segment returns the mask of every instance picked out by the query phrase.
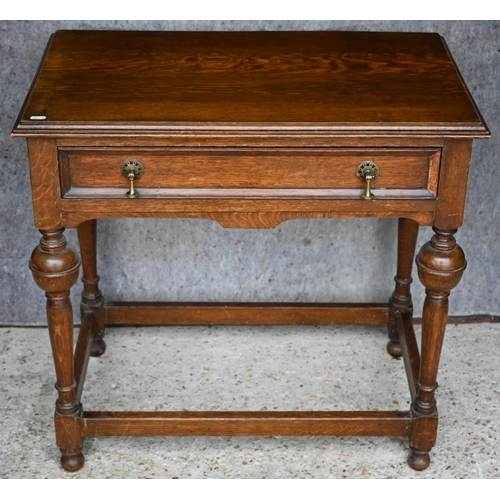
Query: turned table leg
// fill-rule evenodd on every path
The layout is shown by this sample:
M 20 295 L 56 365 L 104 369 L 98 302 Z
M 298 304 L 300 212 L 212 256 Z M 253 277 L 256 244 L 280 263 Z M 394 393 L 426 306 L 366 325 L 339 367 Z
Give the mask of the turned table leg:
M 411 454 L 408 459 L 409 466 L 417 470 L 422 470 L 428 467 L 430 461 L 429 452 L 436 442 L 438 419 L 434 393 L 437 388 L 437 373 L 448 313 L 448 298 L 452 289 L 457 286 L 466 267 L 466 262 L 464 252 L 456 243 L 454 236 L 457 230 L 441 230 L 433 228 L 435 233 L 431 240 L 422 247 L 416 259 L 419 277 L 426 289 L 426 295 L 423 311 L 420 370 L 417 386 L 417 395 L 412 405 L 413 419 L 413 426 L 410 441 Z
M 32 253 L 30 266 L 34 279 L 38 286 L 46 292 L 47 302 L 47 318 L 56 374 L 58 397 L 56 404 L 55 421 L 57 443 L 62 452 L 61 463 L 64 469 L 71 471 L 75 471 L 81 468 L 85 462 L 82 452 L 82 436 L 80 426 L 80 406 L 77 400 L 77 389 L 74 376 L 73 343 L 73 316 L 70 298 L 70 289 L 77 281 L 80 263 L 78 256 L 72 249 L 68 247 L 62 229 L 54 231 L 41 231 L 43 236 L 39 244 Z
M 98 286 L 99 278 L 97 271 L 96 242 L 96 220 L 91 220 L 81 223 L 78 227 L 78 232 L 81 254 L 83 274 L 82 281 L 84 285 L 84 289 L 82 294 L 81 313 L 83 318 L 83 313 L 87 310 L 92 310 L 94 314 L 93 329 L 93 342 L 91 350 L 91 356 L 97 357 L 103 355 L 106 349 L 104 338 L 105 327 L 104 322 L 104 302 L 102 294 Z
M 390 309 L 388 326 L 389 340 L 387 347 L 387 351 L 394 357 L 398 357 L 402 356 L 402 352 L 398 337 L 397 326 L 397 319 L 400 312 L 407 311 L 412 311 L 412 303 L 410 289 L 412 269 L 419 226 L 418 223 L 410 219 L 400 218 L 398 225 L 398 242 L 397 273 L 394 279 L 396 283 L 395 289 L 390 300 Z

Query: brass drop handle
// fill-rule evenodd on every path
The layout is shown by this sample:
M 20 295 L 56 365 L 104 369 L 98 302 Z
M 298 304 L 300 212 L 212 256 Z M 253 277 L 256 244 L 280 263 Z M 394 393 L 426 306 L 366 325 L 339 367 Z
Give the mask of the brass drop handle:
M 360 196 L 366 200 L 370 200 L 374 199 L 374 195 L 371 191 L 371 183 L 379 176 L 380 172 L 380 168 L 374 161 L 368 160 L 370 161 L 364 161 L 357 167 L 356 172 L 356 176 L 363 181 L 367 183 L 365 192 Z
M 137 197 L 138 193 L 134 187 L 134 181 L 140 178 L 144 174 L 145 168 L 142 162 L 138 160 L 134 159 L 127 159 L 121 166 L 121 172 L 123 176 L 127 178 L 130 182 L 130 190 L 126 194 L 127 198 L 133 199 Z

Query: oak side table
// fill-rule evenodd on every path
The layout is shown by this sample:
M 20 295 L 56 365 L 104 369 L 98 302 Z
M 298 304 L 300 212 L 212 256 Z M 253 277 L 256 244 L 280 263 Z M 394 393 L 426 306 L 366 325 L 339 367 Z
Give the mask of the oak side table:
M 466 266 L 464 253 L 453 236 L 462 224 L 472 140 L 491 137 L 440 35 L 429 33 L 309 32 L 173 32 L 59 31 L 53 35 L 12 133 L 14 137 L 27 137 L 35 222 L 43 237 L 31 256 L 30 267 L 36 282 L 46 293 L 48 324 L 56 372 L 58 396 L 55 413 L 56 436 L 63 468 L 73 472 L 83 467 L 82 438 L 110 436 L 231 435 L 268 435 L 409 436 L 411 452 L 407 463 L 419 471 L 429 466 L 429 452 L 435 443 L 438 419 L 434 394 L 450 291 L 457 285 Z M 84 411 L 80 402 L 89 358 L 105 352 L 104 325 L 343 324 L 388 325 L 388 354 L 404 358 L 412 404 L 406 411 L 148 412 Z M 96 267 L 96 219 L 128 217 L 207 218 L 229 228 L 271 228 L 289 219 L 374 217 L 399 218 L 397 284 L 388 304 L 272 303 L 104 303 Z M 411 276 L 418 226 L 433 226 L 434 235 L 416 256 L 419 277 L 426 289 L 420 350 L 412 327 Z M 78 228 L 84 287 L 81 327 L 73 350 L 73 318 L 69 294 L 79 275 L 80 257 L 65 243 L 64 228 Z

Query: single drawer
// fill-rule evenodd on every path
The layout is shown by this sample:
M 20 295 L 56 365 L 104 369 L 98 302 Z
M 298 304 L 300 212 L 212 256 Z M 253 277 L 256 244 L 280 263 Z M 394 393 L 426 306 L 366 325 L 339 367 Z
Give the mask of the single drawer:
M 144 175 L 134 183 L 142 196 L 159 196 L 163 193 L 171 195 L 177 190 L 181 192 L 196 190 L 193 194 L 212 193 L 244 190 L 251 194 L 271 190 L 298 195 L 301 190 L 318 190 L 333 195 L 359 197 L 359 192 L 367 185 L 356 176 L 357 166 L 364 161 L 373 161 L 380 167 L 380 174 L 372 184 L 373 192 L 380 196 L 397 197 L 415 196 L 428 198 L 436 196 L 440 158 L 440 148 L 406 149 L 375 149 L 316 148 L 294 149 L 266 148 L 257 149 L 203 148 L 90 148 L 66 147 L 59 150 L 63 191 L 67 197 L 80 196 L 90 196 L 92 192 L 100 195 L 123 196 L 130 182 L 122 175 L 121 166 L 126 160 L 133 159 L 140 161 L 144 166 Z

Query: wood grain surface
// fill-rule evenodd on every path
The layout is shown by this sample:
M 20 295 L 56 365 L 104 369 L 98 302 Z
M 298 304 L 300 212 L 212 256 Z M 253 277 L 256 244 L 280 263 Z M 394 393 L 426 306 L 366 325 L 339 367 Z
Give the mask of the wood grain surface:
M 322 303 L 218 303 L 132 302 L 110 302 L 105 305 L 105 321 L 107 325 L 268 325 L 301 324 L 305 325 L 334 324 L 382 325 L 387 324 L 388 316 L 388 304 L 342 304 Z
M 95 188 L 106 187 L 127 187 L 128 181 L 122 176 L 120 166 L 128 159 L 136 159 L 142 162 L 145 168 L 144 175 L 135 182 L 136 188 L 146 187 L 155 188 L 257 188 L 316 189 L 320 188 L 361 189 L 366 184 L 356 177 L 356 169 L 362 161 L 374 161 L 380 166 L 380 175 L 373 183 L 372 188 L 413 189 L 432 190 L 434 195 L 439 169 L 440 149 L 359 149 L 351 148 L 325 149 L 227 148 L 68 148 L 59 151 L 62 165 L 67 166 L 70 186 Z
M 253 127 L 315 129 L 321 128 L 346 132 L 376 130 L 397 133 L 402 131 L 431 132 L 444 135 L 465 134 L 484 137 L 488 132 L 458 73 L 439 35 L 434 33 L 306 32 L 190 32 L 57 31 L 54 36 L 38 77 L 14 130 L 16 135 L 69 131 L 78 132 L 154 131 L 195 128 L 232 129 Z M 32 120 L 31 116 L 46 116 L 46 121 Z
M 176 435 L 261 436 L 324 435 L 349 436 L 409 436 L 411 431 L 411 419 L 408 412 L 384 411 L 349 412 L 298 411 L 220 412 L 199 412 L 184 411 L 180 412 L 84 412 L 82 420 L 82 434 L 87 437 L 108 436 L 172 436 Z
M 30 266 L 36 283 L 46 292 L 48 321 L 57 379 L 56 431 L 62 466 L 70 472 L 83 467 L 82 436 L 227 435 L 355 435 L 410 436 L 409 465 L 418 471 L 427 468 L 437 434 L 436 381 L 447 316 L 449 292 L 458 284 L 467 263 L 453 235 L 463 222 L 472 139 L 491 137 L 440 35 L 431 33 L 320 32 L 172 32 L 60 31 L 53 35 L 11 135 L 28 138 L 35 223 L 44 236 L 32 255 Z M 389 324 L 391 355 L 404 357 L 412 401 L 408 412 L 83 412 L 79 403 L 89 356 L 104 353 L 104 320 L 111 324 Z M 269 228 L 294 218 L 399 217 L 398 267 L 395 290 L 389 304 L 228 304 L 116 303 L 105 306 L 98 285 L 95 219 L 115 217 L 207 218 L 228 227 Z M 417 254 L 417 268 L 426 292 L 422 323 L 421 353 L 413 333 L 410 281 L 418 225 L 434 225 L 434 236 Z M 77 281 L 79 258 L 66 244 L 63 229 L 78 226 L 84 267 L 83 322 L 74 356 L 70 289 Z M 146 174 L 135 184 L 140 196 L 132 200 L 125 197 L 130 183 L 120 175 L 120 164 L 131 157 L 145 162 Z M 375 160 L 381 167 L 380 177 L 373 181 L 374 200 L 360 198 L 365 185 L 356 178 L 356 166 L 364 160 Z

